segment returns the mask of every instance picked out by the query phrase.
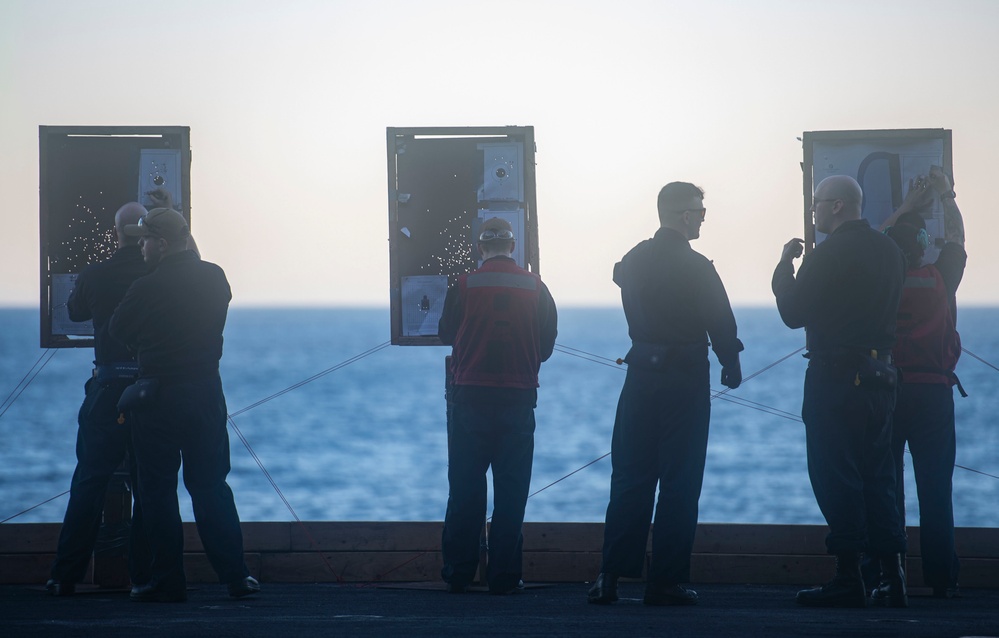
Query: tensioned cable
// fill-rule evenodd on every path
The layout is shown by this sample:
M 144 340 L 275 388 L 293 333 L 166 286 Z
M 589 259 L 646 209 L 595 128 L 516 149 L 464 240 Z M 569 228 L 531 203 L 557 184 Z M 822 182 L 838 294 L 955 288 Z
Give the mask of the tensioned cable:
M 529 499 L 557 484 L 569 477 L 609 456 L 612 452 L 608 452 L 603 455 L 587 463 L 566 475 L 539 489 L 528 496 Z M 595 359 L 601 359 L 608 361 L 617 361 L 611 359 L 573 348 L 565 348 L 574 352 L 564 352 L 562 353 L 586 359 L 586 358 L 580 355 L 586 355 L 593 358 L 588 360 L 605 365 L 609 365 Z M 770 364 L 746 377 L 743 382 L 750 380 L 762 373 L 770 369 L 801 351 L 802 347 Z M 732 397 L 727 397 L 723 396 L 729 389 L 715 393 L 711 398 L 719 398 L 737 403 Z M 744 407 L 748 407 L 762 411 L 766 411 L 759 408 L 753 408 L 753 406 L 747 405 Z M 778 412 L 783 412 L 772 408 L 770 408 Z M 608 367 L 618 367 L 616 365 Z M 798 420 L 801 418 L 794 417 Z
M 54 356 L 58 349 L 46 349 L 35 363 L 18 383 L 1 405 L 3 406 L 0 416 L 1 419 L 9 409 L 16 401 Z M 46 355 L 48 356 L 39 368 L 39 364 Z
M 617 369 L 624 370 L 619 363 L 612 359 L 601 357 L 575 349 L 565 347 L 560 344 L 556 344 L 554 348 L 558 352 L 594 363 Z
M 996 366 L 986 361 L 977 355 L 962 347 L 962 351 L 985 365 L 999 372 L 999 367 Z
M 295 519 L 301 524 L 301 520 L 255 453 L 249 443 L 232 421 L 232 417 L 239 415 L 311 382 L 387 347 L 390 342 L 385 342 L 360 354 L 227 416 L 231 425 Z M 745 399 L 723 396 L 731 390 L 727 389 L 713 393 L 712 398 L 719 398 L 752 409 L 791 420 L 801 421 L 799 416 Z M 621 369 L 619 361 L 560 344 L 556 344 L 556 349 L 565 354 L 610 367 Z M 608 452 L 529 495 L 529 499 L 610 455 Z M 743 382 L 748 381 L 788 359 L 805 348 L 800 348 L 744 378 Z M 67 493 L 66 491 L 6 519 L 0 523 L 6 522 Z M 999 372 L 999 368 L 966 349 L 961 349 L 970 356 Z M 999 479 L 996 475 L 955 464 L 956 467 L 992 478 Z M 39 361 L 48 353 L 50 358 L 41 366 L 43 368 L 54 355 L 54 349 L 42 354 Z M 313 545 L 317 545 L 306 529 L 305 531 Z M 15 388 L 5 401 L 5 404 L 18 389 Z M 31 378 L 32 381 L 41 370 L 40 368 Z M 24 379 L 31 375 L 30 369 Z M 330 567 L 331 571 L 339 578 L 335 571 Z M 32 370 L 38 365 L 37 361 Z
M 52 501 L 65 495 L 69 493 L 70 489 L 63 492 L 41 502 L 35 505 L 13 515 L 1 521 L 0 520 L 0 524 L 5 523 L 24 514 L 33 510 L 40 506 Z
M 727 388 L 720 391 L 712 391 L 712 399 L 717 398 L 768 414 L 803 423 L 801 416 L 738 397 L 725 396 L 732 388 Z M 612 359 L 574 348 L 556 344 L 556 348 L 559 352 L 618 369 L 618 365 L 610 365 L 604 361 L 618 362 L 622 360 Z M 529 495 L 529 498 L 534 496 L 610 455 L 608 452 Z M 780 364 L 806 348 L 801 347 L 744 378 L 743 383 L 750 380 Z M 955 463 L 954 467 L 993 478 L 999 479 L 999 477 L 991 474 Z M 983 360 L 966 349 L 961 348 L 971 356 L 999 372 L 999 368 Z
M 231 418 L 242 414 L 307 384 L 353 363 L 389 346 L 391 342 L 387 341 L 361 353 L 293 385 L 256 402 L 242 409 L 227 415 Z
M 372 354 L 388 346 L 390 342 L 385 342 L 341 363 L 227 416 L 228 421 L 271 485 L 301 528 L 329 570 L 335 577 L 338 583 L 342 583 L 343 579 L 332 566 L 313 537 L 245 437 L 234 422 L 233 417 L 243 413 Z M 800 417 L 784 411 L 740 398 L 723 396 L 731 389 L 727 389 L 713 393 L 712 399 L 718 398 L 776 416 L 801 421 Z M 619 367 L 621 362 L 574 348 L 558 345 L 559 352 L 610 367 Z M 527 497 L 531 498 L 605 458 L 611 454 L 608 452 L 536 491 Z M 777 360 L 743 379 L 746 382 L 781 363 L 805 348 L 799 349 Z M 427 553 L 422 552 L 379 575 L 378 580 Z M 60 494 L 6 519 L 0 523 L 4 523 L 67 493 L 68 491 Z M 958 465 L 954 465 L 973 472 L 999 479 L 999 477 Z M 986 362 L 976 355 L 965 350 L 971 356 L 999 371 L 999 369 Z
M 319 545 L 299 516 L 257 454 L 234 421 L 235 416 L 246 412 L 283 395 L 379 351 L 388 346 L 390 342 L 380 344 L 306 379 L 227 416 L 228 422 L 279 497 L 307 537 L 313 547 L 319 554 L 325 565 L 335 577 L 338 583 L 343 583 L 342 578 L 326 557 Z

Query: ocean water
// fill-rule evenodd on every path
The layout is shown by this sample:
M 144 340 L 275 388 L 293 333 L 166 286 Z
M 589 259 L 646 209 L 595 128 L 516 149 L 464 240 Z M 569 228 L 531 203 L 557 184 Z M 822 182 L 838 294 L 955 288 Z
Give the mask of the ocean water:
M 221 370 L 229 409 L 236 427 L 301 520 L 442 520 L 447 496 L 445 411 L 443 391 L 445 347 L 380 347 L 389 340 L 389 312 L 385 309 L 236 309 L 231 309 Z M 735 308 L 745 349 L 742 362 L 746 383 L 713 401 L 708 455 L 700 506 L 701 522 L 822 524 L 807 477 L 803 427 L 799 417 L 805 362 L 796 352 L 804 343 L 803 331 L 786 330 L 773 308 Z M 532 494 L 526 513 L 529 521 L 603 521 L 609 491 L 611 430 L 624 370 L 611 361 L 625 354 L 629 345 L 623 314 L 619 308 L 561 308 L 557 351 L 541 370 Z M 75 461 L 76 415 L 91 366 L 92 350 L 61 349 L 38 371 L 47 353 L 38 347 L 37 310 L 0 308 L 0 397 L 9 397 L 0 408 L 0 520 L 17 515 L 11 522 L 61 521 Z M 954 497 L 956 525 L 999 527 L 999 429 L 995 420 L 999 399 L 999 308 L 961 308 L 959 324 L 965 348 L 989 364 L 964 355 L 957 371 L 971 396 L 957 399 L 958 447 Z M 232 468 L 229 479 L 243 521 L 286 521 L 294 518 L 236 432 L 230 427 Z M 906 476 L 908 523 L 915 524 L 919 511 L 911 475 Z M 183 518 L 193 520 L 187 495 L 181 487 Z M 713 387 L 721 391 L 718 362 L 712 362 Z M 37 373 L 26 388 L 21 382 L 32 369 Z

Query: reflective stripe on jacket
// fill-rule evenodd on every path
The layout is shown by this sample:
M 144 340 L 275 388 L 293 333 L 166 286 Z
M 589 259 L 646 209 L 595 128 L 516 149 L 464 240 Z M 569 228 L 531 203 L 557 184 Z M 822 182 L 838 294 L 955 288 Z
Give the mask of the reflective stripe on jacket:
M 903 370 L 903 383 L 932 383 L 953 385 L 954 379 L 952 374 L 960 357 L 961 345 L 944 282 L 939 270 L 932 264 L 907 272 L 898 312 L 896 336 L 897 341 L 893 351 L 895 365 Z
M 512 260 L 492 259 L 486 261 L 479 270 L 459 277 L 457 284 L 463 311 L 463 319 L 455 337 L 452 360 L 455 385 L 521 388 L 537 388 L 541 361 L 538 307 L 542 284 L 538 276 L 517 266 Z

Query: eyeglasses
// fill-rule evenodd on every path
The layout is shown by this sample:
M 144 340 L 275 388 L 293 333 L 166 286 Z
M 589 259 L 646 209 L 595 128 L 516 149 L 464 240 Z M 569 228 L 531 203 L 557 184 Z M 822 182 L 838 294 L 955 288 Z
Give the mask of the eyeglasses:
M 818 198 L 813 198 L 812 204 L 812 208 L 823 202 L 834 202 L 839 200 L 839 198 L 826 199 Z
M 510 240 L 514 239 L 514 235 L 512 231 L 508 230 L 497 230 L 489 229 L 481 233 L 479 237 L 479 242 L 487 242 L 495 240 Z
M 154 235 L 159 236 L 159 232 L 154 224 L 150 222 L 144 217 L 140 217 L 137 225 L 142 228 L 148 228 L 150 232 Z
M 706 216 L 706 208 L 702 208 L 700 209 L 689 209 L 680 212 L 689 212 L 699 214 L 702 222 Z

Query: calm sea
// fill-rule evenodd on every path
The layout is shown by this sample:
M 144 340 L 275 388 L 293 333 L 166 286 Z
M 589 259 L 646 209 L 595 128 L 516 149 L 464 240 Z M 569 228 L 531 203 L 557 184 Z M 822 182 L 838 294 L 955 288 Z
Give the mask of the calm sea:
M 238 430 L 302 520 L 442 520 L 447 494 L 443 385 L 446 348 L 387 346 L 344 366 L 347 361 L 389 341 L 389 312 L 383 309 L 232 309 L 226 331 L 222 373 L 229 409 Z M 701 522 L 822 523 L 806 474 L 803 426 L 799 419 L 804 360 L 797 354 L 770 366 L 803 346 L 803 332 L 785 329 L 773 308 L 737 308 L 745 376 L 765 370 L 713 402 L 708 458 L 700 506 Z M 602 521 L 609 495 L 610 441 L 616 403 L 625 373 L 610 361 L 625 354 L 629 343 L 621 309 L 561 308 L 557 353 L 542 367 L 534 471 L 527 518 L 532 521 Z M 92 350 L 59 349 L 22 392 L 20 382 L 46 352 L 38 347 L 37 310 L 0 308 L 0 398 L 15 393 L 0 408 L 0 521 L 67 491 L 75 464 L 76 415 L 91 366 Z M 999 527 L 999 426 L 999 371 L 964 354 L 957 371 L 971 396 L 957 399 L 958 448 L 954 498 L 957 525 Z M 293 517 L 238 435 L 230 429 L 233 468 L 229 478 L 243 520 L 287 521 Z M 999 308 L 961 308 L 959 326 L 966 349 L 993 365 L 999 364 Z M 61 496 L 18 517 L 11 522 L 60 521 L 69 497 Z M 914 484 L 907 475 L 907 505 L 910 525 L 919 517 Z M 184 520 L 193 520 L 188 499 L 181 488 Z M 243 410 L 310 379 L 304 384 L 248 410 Z M 720 391 L 718 364 L 713 361 L 712 378 Z

